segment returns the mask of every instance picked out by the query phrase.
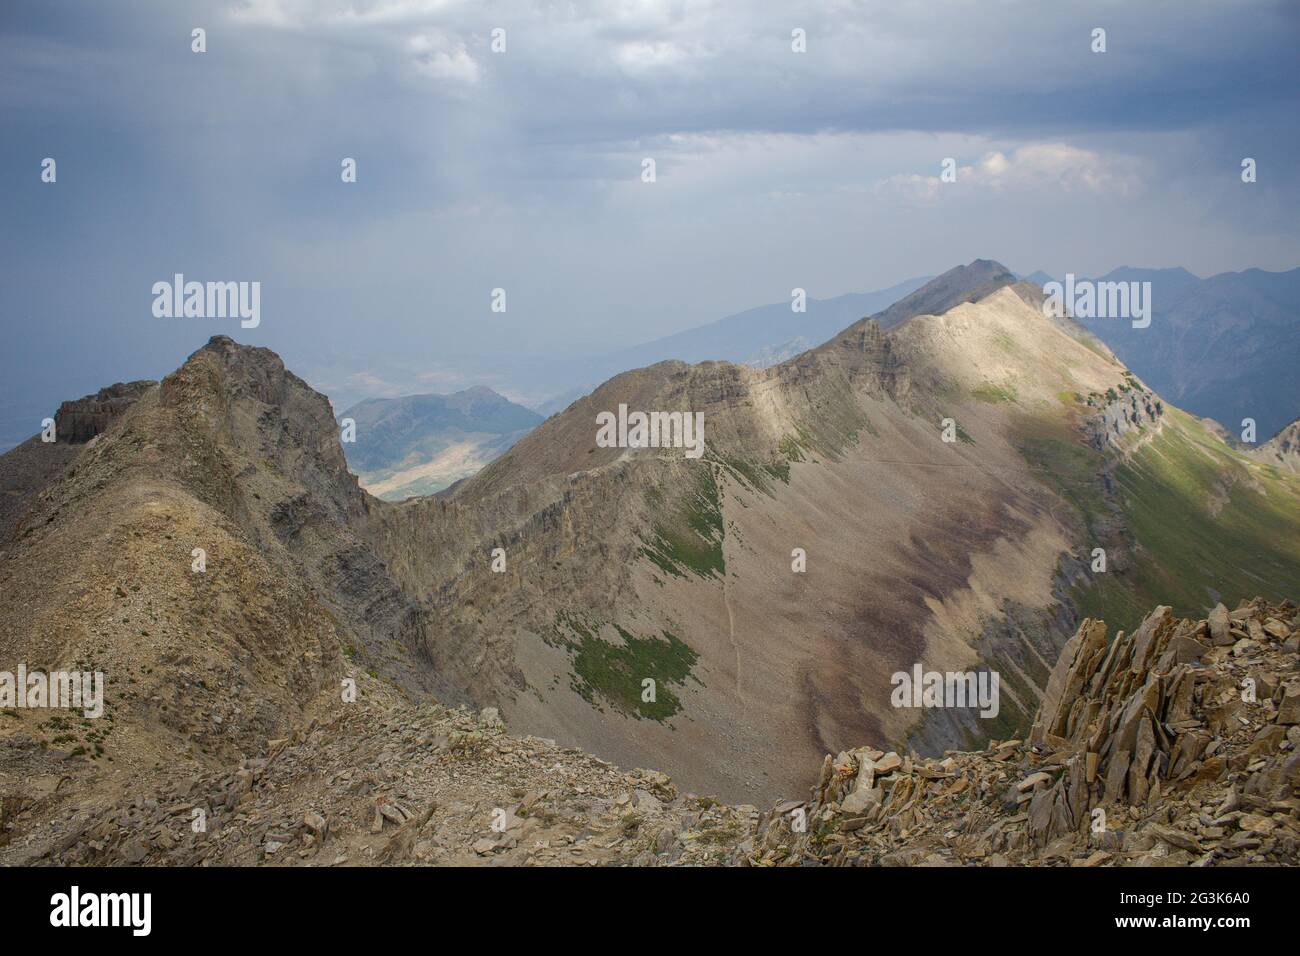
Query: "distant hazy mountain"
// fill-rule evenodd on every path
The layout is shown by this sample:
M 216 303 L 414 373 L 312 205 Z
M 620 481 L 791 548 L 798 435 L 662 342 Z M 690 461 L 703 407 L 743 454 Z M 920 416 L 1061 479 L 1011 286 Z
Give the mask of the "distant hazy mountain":
M 907 280 L 887 289 L 863 293 L 851 293 L 824 300 L 807 298 L 805 313 L 793 312 L 789 301 L 759 306 L 705 325 L 611 354 L 617 371 L 644 366 L 671 359 L 694 363 L 709 360 L 723 360 L 740 363 L 765 349 L 774 349 L 796 338 L 802 338 L 815 345 L 831 338 L 857 320 L 879 312 L 928 282 L 930 276 Z
M 764 368 L 781 363 L 807 350 L 817 343 L 813 343 L 801 335 L 797 337 L 779 345 L 765 347 L 749 357 L 742 364 L 760 368 Z
M 551 397 L 540 403 L 529 406 L 544 418 L 548 417 L 567 408 L 573 402 L 589 393 L 598 383 L 592 382 L 587 384 L 574 387 Z
M 679 360 L 692 364 L 713 359 L 766 368 L 827 340 L 857 320 L 880 312 L 931 280 L 928 276 L 909 279 L 886 289 L 862 293 L 850 293 L 823 300 L 807 298 L 805 312 L 793 312 L 790 300 L 756 307 L 701 326 L 584 361 L 584 373 L 591 376 L 586 387 L 567 390 L 534 407 L 546 416 L 564 410 L 570 403 L 591 391 L 600 381 L 628 369 L 648 366 L 664 360 Z M 789 351 L 802 342 L 802 347 Z
M 1022 279 L 1031 283 L 1042 286 L 1049 282 L 1054 281 L 1052 277 L 1043 271 L 1039 270 L 1022 277 Z
M 1214 418 L 1239 437 L 1245 417 L 1254 419 L 1261 444 L 1297 417 L 1300 405 L 1300 268 L 1277 273 L 1254 269 L 1202 279 L 1182 268 L 1146 269 L 1123 267 L 1108 273 L 1097 281 L 1151 281 L 1152 321 L 1148 328 L 1136 328 L 1123 319 L 1084 319 L 1080 322 L 1104 341 L 1125 364 L 1168 400 L 1198 415 Z
M 431 494 L 477 472 L 544 419 L 534 411 L 513 403 L 487 387 L 477 387 L 447 395 L 427 394 L 363 401 L 344 412 L 339 419 L 352 418 L 356 423 L 356 442 L 343 445 L 350 465 L 367 491 L 387 500 L 400 500 L 416 495 Z

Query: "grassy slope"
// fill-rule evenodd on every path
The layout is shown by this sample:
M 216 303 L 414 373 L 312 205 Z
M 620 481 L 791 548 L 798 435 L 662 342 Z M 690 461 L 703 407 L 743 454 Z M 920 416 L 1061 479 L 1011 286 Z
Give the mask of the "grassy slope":
M 722 543 L 725 532 L 720 494 L 712 463 L 708 461 L 692 463 L 694 484 L 678 494 L 679 500 L 677 510 L 666 513 L 662 521 L 655 523 L 650 535 L 642 535 L 640 553 L 669 575 L 684 577 L 690 572 L 705 578 L 726 574 Z M 660 512 L 665 512 L 665 495 L 655 488 L 649 497 L 649 507 Z
M 1076 587 L 1073 595 L 1083 615 L 1105 618 L 1111 626 L 1131 629 L 1154 604 L 1170 604 L 1179 615 L 1196 616 L 1220 599 L 1229 605 L 1259 594 L 1274 600 L 1292 597 L 1300 590 L 1300 479 L 1256 463 L 1222 443 L 1186 413 L 1168 407 L 1163 432 L 1114 470 L 1114 492 L 1107 494 L 1100 476 L 1106 456 L 1080 443 L 1066 428 L 1039 421 L 1026 425 L 1019 447 L 1032 467 L 1071 504 L 1072 518 L 1082 535 L 1081 560 L 1096 546 L 1115 548 L 1117 529 L 1125 529 L 1137 548 L 1122 568 L 1113 566 L 1104 574 L 1091 574 L 1091 584 Z
M 599 711 L 607 704 L 617 711 L 638 719 L 646 718 L 663 722 L 682 710 L 681 702 L 670 688 L 684 683 L 688 677 L 697 680 L 691 672 L 699 656 L 672 633 L 664 631 L 661 637 L 639 637 L 616 625 L 612 625 L 622 644 L 611 643 L 598 636 L 603 624 L 578 614 L 562 612 L 557 616 L 550 642 L 568 649 L 573 654 L 571 688 Z M 655 701 L 646 701 L 642 681 L 648 678 L 655 680 Z

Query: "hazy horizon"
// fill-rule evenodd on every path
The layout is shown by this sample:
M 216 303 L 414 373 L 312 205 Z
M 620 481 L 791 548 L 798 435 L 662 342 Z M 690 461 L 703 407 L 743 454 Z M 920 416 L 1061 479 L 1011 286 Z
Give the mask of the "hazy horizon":
M 1275 117 L 1296 114 L 1299 69 L 1292 54 L 1300 15 L 1287 3 L 1098 5 L 1083 11 L 1011 2 L 1007 21 L 960 2 L 920 11 L 806 3 L 770 13 L 711 4 L 591 3 L 548 13 L 500 3 L 210 0 L 185 7 L 152 1 L 110 7 L 18 2 L 0 10 L 0 154 L 5 270 L 0 300 L 5 340 L 0 446 L 33 434 L 58 403 L 120 380 L 161 377 L 216 333 L 276 350 L 293 370 L 340 403 L 409 391 L 448 392 L 480 383 L 534 404 L 559 391 L 530 369 L 666 337 L 788 296 L 796 286 L 817 300 L 878 289 L 984 257 L 1020 272 L 1102 274 L 1117 266 L 1183 267 L 1199 276 L 1256 268 L 1283 272 L 1300 263 L 1300 240 L 1291 221 L 1300 189 L 1287 173 L 1297 131 Z M 193 281 L 260 281 L 261 321 L 155 318 L 150 288 L 180 272 Z M 1258 162 L 1258 182 L 1242 184 L 1242 157 Z M 495 288 L 506 289 L 507 311 L 490 311 Z M 1090 50 L 1096 27 L 1106 29 L 1106 53 Z M 56 159 L 57 181 L 42 182 L 44 158 Z M 342 182 L 341 162 L 356 160 L 356 182 Z M 192 52 L 193 28 L 205 29 L 205 53 Z M 940 180 L 943 160 L 954 160 L 956 182 Z M 655 182 L 642 181 L 644 159 L 656 160 Z M 794 52 L 793 30 L 803 30 L 807 52 Z

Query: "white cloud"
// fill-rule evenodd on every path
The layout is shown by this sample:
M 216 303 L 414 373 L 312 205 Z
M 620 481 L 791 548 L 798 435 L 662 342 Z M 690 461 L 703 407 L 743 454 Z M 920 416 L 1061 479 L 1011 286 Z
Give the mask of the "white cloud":
M 684 48 L 673 42 L 660 41 L 654 42 L 636 41 L 620 43 L 616 48 L 614 55 L 616 62 L 628 73 L 641 73 L 679 65 L 687 58 L 688 54 Z
M 896 196 L 918 204 L 936 203 L 943 189 L 968 190 L 972 188 L 991 191 L 1052 189 L 1067 192 L 1088 192 L 1100 195 L 1125 196 L 1135 192 L 1139 182 L 1136 162 L 1128 157 L 1104 154 L 1060 142 L 1034 142 L 1014 148 L 1009 153 L 998 150 L 987 151 L 975 164 L 957 165 L 955 182 L 944 182 L 941 176 L 915 173 L 898 173 L 877 182 L 873 191 L 880 196 Z
M 1113 195 L 1125 195 L 1137 187 L 1136 169 L 1130 159 L 1119 156 L 1108 156 L 1062 143 L 1032 143 L 1015 150 L 1014 161 L 1000 163 L 989 174 L 995 177 L 1007 176 L 1014 181 L 1036 184 L 1057 184 L 1066 189 L 1081 189 L 1097 193 L 1109 193 Z
M 418 73 L 436 80 L 447 80 L 472 85 L 477 84 L 480 77 L 479 65 L 469 53 L 463 42 L 450 40 L 438 34 L 417 34 L 408 40 L 408 48 L 413 55 L 414 67 Z

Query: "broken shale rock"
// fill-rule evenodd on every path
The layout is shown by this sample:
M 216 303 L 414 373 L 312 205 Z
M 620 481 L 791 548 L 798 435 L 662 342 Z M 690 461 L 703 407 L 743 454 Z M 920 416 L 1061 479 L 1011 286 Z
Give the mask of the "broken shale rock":
M 1104 621 L 1086 619 L 1061 652 L 1027 741 L 992 741 L 984 752 L 948 752 L 939 760 L 893 754 L 883 770 L 879 751 L 860 749 L 830 758 L 807 809 L 807 832 L 797 832 L 788 814 L 770 814 L 762 823 L 753 864 L 768 865 L 799 863 L 899 865 L 934 864 L 1115 866 L 1120 865 L 1295 865 L 1300 862 L 1300 667 L 1295 638 L 1300 620 L 1295 604 L 1272 605 L 1258 598 L 1230 612 L 1221 604 L 1204 621 L 1178 619 L 1168 607 L 1158 607 L 1130 634 L 1108 635 Z M 1241 634 L 1255 635 L 1238 651 Z
M 1300 657 L 1297 653 L 1298 607 L 1255 600 L 1200 621 L 1184 620 L 1159 606 L 1132 632 L 1109 635 L 1103 621 L 1084 620 L 1059 657 L 1027 740 L 993 740 L 981 751 L 948 751 L 939 759 L 863 746 L 826 756 L 809 800 L 781 800 L 765 812 L 680 792 L 664 773 L 626 770 L 548 739 L 507 734 L 495 713 L 412 703 L 394 689 L 353 670 L 363 692 L 354 705 L 331 704 L 290 736 L 265 741 L 258 755 L 225 769 L 155 781 L 149 790 L 107 802 L 75 781 L 46 800 L 52 805 L 38 822 L 25 810 L 0 853 L 0 863 L 103 865 L 445 865 L 1039 866 L 1300 865 Z

